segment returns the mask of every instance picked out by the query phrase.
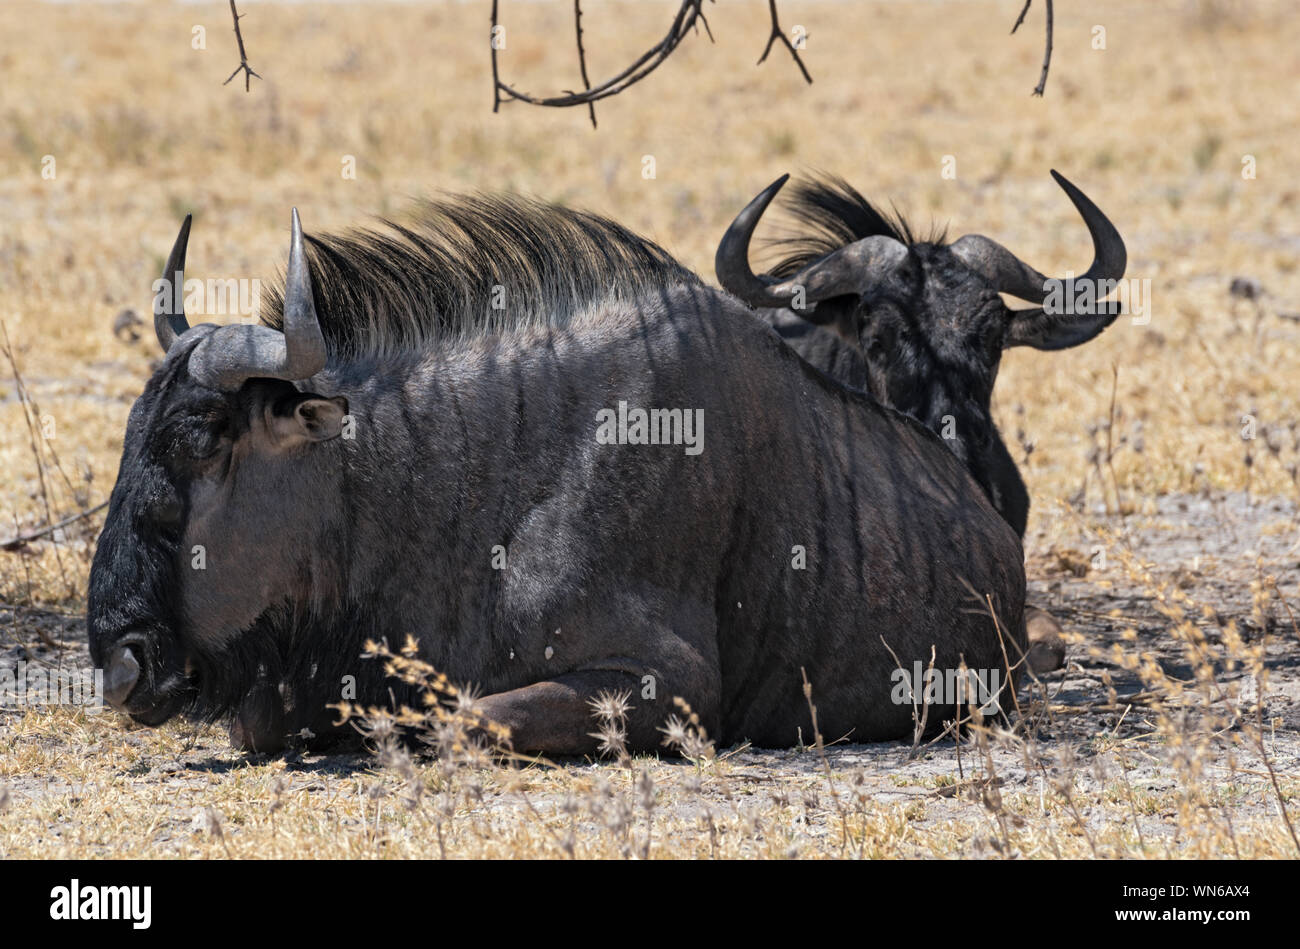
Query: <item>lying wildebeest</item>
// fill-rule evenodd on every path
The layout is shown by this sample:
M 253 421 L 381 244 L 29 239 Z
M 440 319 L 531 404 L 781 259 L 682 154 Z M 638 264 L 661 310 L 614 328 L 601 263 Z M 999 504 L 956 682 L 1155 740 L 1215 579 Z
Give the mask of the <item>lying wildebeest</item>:
M 948 669 L 999 670 L 1024 647 L 1021 544 L 951 452 L 923 425 L 813 371 L 737 301 L 705 285 L 658 247 L 592 215 L 505 197 L 469 197 L 427 205 L 413 226 L 303 241 L 295 211 L 285 287 L 262 325 L 190 326 L 179 300 L 190 221 L 187 217 L 156 289 L 156 333 L 167 355 L 130 412 L 120 470 L 90 576 L 89 639 L 110 702 L 146 725 L 178 715 L 235 716 L 237 741 L 267 751 L 303 728 L 324 737 L 346 686 L 363 706 L 415 699 L 373 661 L 359 661 L 365 639 L 418 640 L 421 656 L 456 682 L 477 686 L 486 717 L 511 728 L 515 748 L 557 754 L 590 752 L 596 744 L 589 702 L 603 692 L 631 691 L 628 747 L 654 749 L 675 695 L 687 699 L 713 738 L 783 747 L 811 734 L 801 670 L 813 684 L 822 734 L 870 741 L 912 735 L 913 705 L 897 701 L 896 663 Z M 952 718 L 955 704 L 936 694 L 928 722 Z M 988 616 L 983 596 L 991 596 L 1001 627 Z
M 909 414 L 943 437 L 1021 538 L 1026 528 L 1030 497 L 992 418 L 991 397 L 1003 350 L 1017 345 L 1055 351 L 1092 340 L 1115 320 L 1119 308 L 1102 300 L 1126 270 L 1126 248 L 1116 228 L 1080 190 L 1055 171 L 1051 173 L 1084 218 L 1094 245 L 1094 261 L 1085 274 L 1054 282 L 1061 296 L 1088 287 L 1094 305 L 1057 312 L 1046 307 L 1053 282 L 987 237 L 970 234 L 948 245 L 942 233 L 919 240 L 904 221 L 888 219 L 847 183 L 834 178 L 797 183 L 790 206 L 795 219 L 812 233 L 790 241 L 795 251 L 762 276 L 752 273 L 747 253 L 755 225 L 789 176 L 778 179 L 743 209 L 723 238 L 715 258 L 721 286 L 752 306 L 810 363 L 846 385 L 867 390 L 880 402 Z M 1030 639 L 1044 643 L 1030 659 L 1040 671 L 1058 667 L 1064 653 L 1053 621 L 1039 610 L 1030 610 Z M 1039 304 L 1036 308 L 1013 310 L 1002 303 L 1000 291 Z

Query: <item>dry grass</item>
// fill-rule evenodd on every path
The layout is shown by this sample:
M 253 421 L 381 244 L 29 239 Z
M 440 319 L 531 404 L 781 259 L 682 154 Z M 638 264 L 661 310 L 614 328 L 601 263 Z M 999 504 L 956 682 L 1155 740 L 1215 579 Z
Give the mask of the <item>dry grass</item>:
M 722 2 L 710 18 L 718 44 L 692 40 L 652 79 L 601 108 L 595 134 L 584 112 L 510 108 L 491 116 L 484 11 L 473 5 L 252 5 L 243 24 L 250 61 L 266 81 L 221 87 L 237 59 L 226 5 L 0 5 L 0 35 L 24 38 L 0 52 L 0 309 L 14 357 L 0 364 L 0 541 L 104 499 L 114 479 L 124 418 L 154 356 L 151 337 L 129 346 L 112 336 L 111 320 L 124 306 L 148 314 L 148 291 L 185 210 L 196 211 L 191 276 L 269 279 L 283 259 L 290 204 L 314 231 L 348 226 L 433 189 L 516 189 L 605 212 L 656 239 L 709 277 L 715 242 L 736 210 L 782 170 L 830 169 L 911 215 L 993 235 L 1047 272 L 1087 266 L 1087 235 L 1046 172 L 1054 166 L 1080 184 L 1115 219 L 1130 245 L 1130 276 L 1150 280 L 1151 324 L 1121 320 L 1098 340 L 1068 354 L 1010 351 L 997 384 L 997 416 L 1035 497 L 1027 548 L 1035 580 L 1057 559 L 1088 561 L 1093 543 L 1110 552 L 1102 583 L 1120 606 L 1148 617 L 1141 630 L 1073 647 L 1082 668 L 1128 675 L 1143 701 L 1108 712 L 1034 694 L 1019 734 L 937 745 L 910 763 L 904 746 L 719 753 L 694 764 L 650 759 L 559 767 L 474 761 L 243 759 L 211 728 L 127 729 L 113 714 L 0 710 L 0 855 L 547 856 L 1296 855 L 1279 801 L 1297 799 L 1296 723 L 1245 683 L 1295 672 L 1296 536 L 1300 322 L 1278 315 L 1300 313 L 1297 218 L 1300 143 L 1291 114 L 1300 26 L 1287 3 L 1107 2 L 1057 9 L 1055 54 L 1046 99 L 1030 99 L 1042 52 L 1036 29 L 1006 37 L 1019 3 L 783 2 L 783 23 L 807 25 L 811 88 L 779 54 L 753 67 L 767 33 L 765 4 Z M 87 661 L 76 631 L 98 516 L 0 558 L 5 649 L 81 666 Z M 1210 563 L 1132 544 L 1139 527 L 1162 523 L 1162 496 L 1222 498 L 1225 490 L 1281 506 L 1259 533 L 1285 540 L 1260 569 L 1225 509 Z M 575 85 L 576 71 L 565 4 L 507 4 L 506 78 L 533 91 Z M 672 3 L 605 3 L 587 12 L 588 56 L 593 79 L 619 67 L 661 31 Z M 1257 303 L 1228 295 L 1234 276 L 1256 279 L 1267 294 Z M 1037 585 L 1042 606 L 1086 581 L 1070 578 Z M 190 48 L 193 26 L 206 27 L 207 50 Z M 1258 439 L 1242 440 L 1243 415 L 1257 419 Z M 1093 24 L 1105 26 L 1107 49 L 1091 48 Z M 1100 674 L 1088 702 L 1110 701 Z M 340 175 L 345 155 L 356 157 L 356 180 Z M 945 155 L 956 158 L 956 180 L 940 176 Z M 1255 156 L 1257 177 L 1242 178 L 1245 155 Z M 36 648 L 39 634 L 72 646 Z

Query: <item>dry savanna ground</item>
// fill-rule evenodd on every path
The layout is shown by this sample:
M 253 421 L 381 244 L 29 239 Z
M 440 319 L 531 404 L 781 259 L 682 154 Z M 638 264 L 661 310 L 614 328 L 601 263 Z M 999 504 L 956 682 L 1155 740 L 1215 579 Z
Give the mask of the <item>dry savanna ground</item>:
M 195 211 L 189 277 L 270 280 L 283 262 L 290 205 L 317 231 L 400 213 L 408 197 L 440 189 L 514 189 L 604 212 L 657 240 L 709 278 L 714 245 L 735 211 L 783 170 L 835 171 L 920 224 L 989 233 L 1046 272 L 1081 271 L 1090 260 L 1086 231 L 1047 173 L 1055 167 L 1081 185 L 1120 226 L 1150 319 L 1122 318 L 1097 340 L 1069 353 L 1008 352 L 996 387 L 996 414 L 1033 493 L 1027 554 L 1033 597 L 1071 631 L 1068 667 L 1024 688 L 1013 729 L 974 728 L 964 740 L 861 746 L 826 741 L 782 752 L 716 748 L 687 728 L 688 757 L 528 763 L 481 759 L 457 743 L 459 720 L 439 723 L 439 755 L 412 758 L 386 741 L 387 720 L 369 717 L 378 756 L 251 758 L 231 751 L 221 729 L 174 723 L 153 731 L 73 708 L 0 708 L 0 855 L 213 856 L 1130 856 L 1296 856 L 1300 800 L 1300 485 L 1300 185 L 1296 101 L 1300 23 L 1289 3 L 1174 0 L 1057 5 L 1054 60 L 1044 99 L 1031 98 L 1043 55 L 1040 4 L 1016 36 L 1007 35 L 1021 2 L 782 2 L 783 25 L 806 27 L 807 87 L 782 49 L 755 67 L 768 31 L 766 3 L 722 1 L 708 11 L 716 43 L 694 37 L 650 80 L 598 108 L 598 132 L 582 110 L 491 109 L 486 3 L 247 5 L 244 40 L 260 82 L 221 84 L 238 61 L 225 3 L 0 4 L 0 542 L 98 505 L 113 485 L 125 418 L 156 354 L 149 327 L 137 342 L 111 331 L 121 310 L 148 314 L 150 288 L 185 211 Z M 0 662 L 85 667 L 85 579 L 102 512 L 0 552 Z M 503 77 L 538 93 L 578 86 L 569 3 L 504 2 Z M 593 81 L 629 62 L 665 30 L 675 3 L 592 2 L 585 23 Z

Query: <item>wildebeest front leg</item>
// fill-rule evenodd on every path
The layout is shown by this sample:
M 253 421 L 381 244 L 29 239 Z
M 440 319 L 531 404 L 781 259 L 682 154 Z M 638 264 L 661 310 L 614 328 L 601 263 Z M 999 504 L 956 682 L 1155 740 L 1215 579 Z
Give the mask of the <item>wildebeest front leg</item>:
M 284 703 L 277 684 L 263 675 L 241 702 L 230 725 L 230 741 L 235 748 L 252 753 L 277 753 L 285 747 L 286 730 Z
M 487 718 L 510 729 L 512 747 L 517 751 L 556 755 L 594 754 L 600 741 L 591 734 L 598 731 L 600 723 L 590 703 L 603 693 L 630 693 L 626 727 L 626 743 L 630 749 L 648 749 L 656 746 L 661 735 L 655 730 L 664 724 L 658 716 L 663 710 L 661 703 L 640 699 L 641 680 L 629 672 L 594 670 L 570 673 L 513 690 L 487 696 L 479 701 L 479 708 Z

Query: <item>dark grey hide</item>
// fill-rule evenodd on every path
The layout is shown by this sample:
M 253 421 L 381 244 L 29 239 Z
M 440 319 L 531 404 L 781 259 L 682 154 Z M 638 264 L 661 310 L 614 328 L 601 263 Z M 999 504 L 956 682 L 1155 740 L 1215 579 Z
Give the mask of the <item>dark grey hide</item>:
M 324 741 L 348 676 L 362 705 L 415 698 L 361 653 L 364 640 L 417 638 L 421 656 L 458 683 L 475 686 L 487 715 L 511 728 L 515 748 L 557 754 L 593 752 L 590 700 L 604 690 L 630 691 L 629 747 L 656 749 L 675 695 L 687 699 L 713 738 L 784 747 L 812 734 L 800 670 L 811 680 L 823 735 L 862 741 L 911 736 L 913 707 L 893 700 L 895 660 L 951 668 L 999 670 L 1025 646 L 1021 544 L 951 452 L 924 426 L 816 372 L 730 296 L 704 286 L 660 249 L 597 217 L 519 200 L 478 196 L 429 205 L 411 227 L 303 242 L 295 220 L 284 298 L 263 326 L 189 326 L 183 310 L 159 306 L 155 325 L 168 354 L 130 413 L 118 479 L 91 573 L 89 639 L 113 704 L 148 725 L 182 714 L 208 719 L 235 716 L 243 744 L 270 750 L 305 727 Z M 598 412 L 628 407 L 703 410 L 703 451 L 689 455 L 682 444 L 598 444 Z M 168 279 L 181 279 L 188 220 L 167 267 Z M 932 725 L 954 717 L 953 704 L 938 702 L 928 712 Z M 997 607 L 1001 636 L 982 605 L 987 594 Z
M 992 418 L 991 397 L 1004 348 L 1025 345 L 1048 351 L 1078 345 L 1099 335 L 1119 314 L 1113 302 L 1100 302 L 1091 313 L 1050 313 L 1041 308 L 1014 310 L 1002 303 L 999 292 L 1044 304 L 1047 278 L 986 237 L 972 234 L 949 244 L 942 233 L 918 240 L 903 221 L 882 214 L 846 183 L 834 178 L 797 183 L 789 206 L 794 219 L 807 233 L 785 243 L 793 251 L 767 274 L 756 276 L 750 271 L 747 254 L 751 234 L 764 210 L 784 183 L 784 176 L 762 193 L 740 214 L 719 246 L 716 264 L 721 285 L 749 304 L 808 362 L 846 385 L 866 389 L 881 402 L 906 413 L 942 435 L 1019 535 L 1025 534 L 1029 504 L 1028 492 Z M 1053 175 L 1083 216 L 1094 242 L 1094 264 L 1074 280 L 1075 287 L 1097 280 L 1099 302 L 1106 294 L 1104 281 L 1117 281 L 1124 275 L 1127 251 L 1115 227 L 1082 192 L 1053 170 Z

